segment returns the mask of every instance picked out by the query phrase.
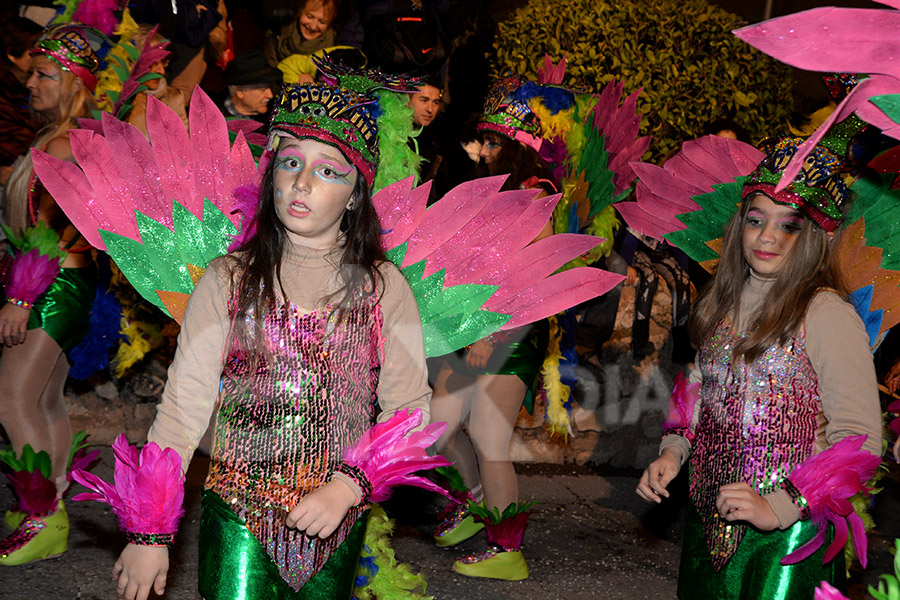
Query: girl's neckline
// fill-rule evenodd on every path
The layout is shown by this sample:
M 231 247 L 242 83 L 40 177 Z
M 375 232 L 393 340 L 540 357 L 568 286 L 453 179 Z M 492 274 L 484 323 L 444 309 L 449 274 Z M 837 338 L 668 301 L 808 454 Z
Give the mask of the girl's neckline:
M 305 266 L 318 266 L 328 264 L 336 267 L 340 261 L 340 256 L 343 250 L 343 238 L 340 238 L 336 246 L 329 248 L 323 249 L 311 247 L 288 239 L 285 247 L 286 251 L 284 258 L 285 262 L 293 264 L 297 264 Z
M 750 275 L 748 282 L 750 287 L 757 290 L 764 290 L 772 285 L 776 281 L 777 277 L 767 277 L 760 274 L 751 269 L 750 270 Z

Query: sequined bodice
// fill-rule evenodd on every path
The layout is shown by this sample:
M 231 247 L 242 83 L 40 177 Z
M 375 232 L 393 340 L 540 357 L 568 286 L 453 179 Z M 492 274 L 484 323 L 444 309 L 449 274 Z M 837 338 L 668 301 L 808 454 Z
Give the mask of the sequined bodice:
M 293 305 L 278 304 L 264 317 L 267 355 L 260 357 L 254 370 L 245 352 L 233 342 L 225 361 L 210 471 L 206 485 L 224 499 L 247 524 L 249 530 L 261 541 L 288 583 L 297 590 L 322 567 L 360 515 L 364 507 L 354 507 L 337 532 L 325 540 L 310 538 L 284 526 L 284 516 L 305 494 L 326 483 L 341 460 L 344 447 L 354 444 L 373 423 L 380 363 L 381 312 L 375 296 L 346 311 L 342 320 L 321 312 L 303 314 Z
M 805 348 L 805 338 L 801 330 L 785 344 L 772 346 L 750 365 L 740 363 L 736 368 L 731 365 L 732 348 L 738 339 L 727 322 L 723 322 L 700 352 L 699 362 L 703 375 L 700 397 L 701 404 L 690 464 L 690 498 L 702 521 L 712 561 L 717 570 L 729 560 L 743 536 L 746 525 L 730 524 L 717 516 L 715 501 L 720 486 L 737 482 L 749 483 L 761 496 L 774 491 L 788 474 L 811 454 L 815 442 L 818 415 L 821 411 L 818 389 L 818 380 Z

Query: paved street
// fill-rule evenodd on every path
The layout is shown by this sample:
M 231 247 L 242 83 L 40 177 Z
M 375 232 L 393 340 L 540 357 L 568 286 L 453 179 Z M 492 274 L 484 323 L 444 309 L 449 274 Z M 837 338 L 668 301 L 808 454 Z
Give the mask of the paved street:
M 532 574 L 528 580 L 515 583 L 470 579 L 450 572 L 451 561 L 461 553 L 477 550 L 484 539 L 479 536 L 456 549 L 439 550 L 430 541 L 429 532 L 439 504 L 426 494 L 413 490 L 400 494 L 386 506 L 398 522 L 393 543 L 399 559 L 426 573 L 429 583 L 428 592 L 441 600 L 497 600 L 514 593 L 516 600 L 629 600 L 674 598 L 683 502 L 661 507 L 647 507 L 633 494 L 637 471 L 600 472 L 584 467 L 552 465 L 519 465 L 522 497 L 539 501 L 526 536 L 526 554 Z M 109 572 L 123 540 L 112 514 L 98 503 L 68 503 L 73 526 L 70 552 L 56 560 L 0 570 L 0 598 L 13 600 L 24 599 L 59 600 L 115 598 Z M 199 489 L 206 463 L 196 460 L 189 475 L 187 513 L 181 530 L 166 597 L 170 600 L 195 600 L 197 553 L 195 543 L 199 521 Z M 880 528 L 871 541 L 870 568 L 864 578 L 855 572 L 851 597 L 855 600 L 865 598 L 863 583 L 890 569 L 888 546 L 900 532 L 900 475 L 895 464 L 879 498 L 875 516 Z M 107 448 L 95 472 L 107 478 L 111 470 L 112 454 Z M 0 493 L 0 506 L 9 506 L 13 498 L 5 485 Z

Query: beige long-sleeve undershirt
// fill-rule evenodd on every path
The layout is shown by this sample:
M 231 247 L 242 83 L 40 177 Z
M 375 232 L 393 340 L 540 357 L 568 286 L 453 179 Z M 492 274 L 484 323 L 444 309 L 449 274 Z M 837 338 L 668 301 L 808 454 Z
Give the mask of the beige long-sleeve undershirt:
M 181 457 L 185 471 L 208 424 L 218 396 L 225 352 L 231 323 L 227 311 L 230 283 L 229 259 L 221 258 L 214 261 L 200 280 L 189 301 L 182 327 L 174 360 L 168 371 L 168 379 L 155 420 L 148 434 L 148 440 L 176 450 Z M 423 412 L 424 424 L 428 422 L 431 391 L 428 385 L 421 324 L 417 307 L 408 283 L 392 263 L 380 265 L 379 293 L 383 318 L 384 360 L 381 368 L 377 392 L 381 413 L 377 420 L 385 421 L 402 408 L 419 409 Z M 322 306 L 323 289 L 327 294 L 340 288 L 336 268 L 341 249 L 327 251 L 291 245 L 282 265 L 282 279 L 288 300 L 306 313 Z M 352 487 L 359 497 L 359 489 L 347 478 L 339 478 Z
M 804 321 L 807 354 L 818 377 L 821 407 L 815 452 L 820 452 L 848 436 L 863 434 L 868 436 L 863 448 L 879 457 L 882 451 L 882 423 L 876 376 L 868 338 L 861 320 L 851 305 L 831 291 L 821 291 L 811 302 Z M 752 272 L 741 298 L 739 331 L 745 329 L 748 321 L 765 299 L 773 282 Z M 781 529 L 786 529 L 800 519 L 800 513 L 785 491 L 778 490 L 765 496 L 777 518 Z M 674 445 L 681 453 L 683 465 L 690 455 L 690 442 L 681 436 L 670 435 L 663 438 L 659 451 Z M 702 373 L 696 368 L 689 377 L 692 383 L 702 381 Z M 695 424 L 699 413 L 699 402 L 694 415 Z

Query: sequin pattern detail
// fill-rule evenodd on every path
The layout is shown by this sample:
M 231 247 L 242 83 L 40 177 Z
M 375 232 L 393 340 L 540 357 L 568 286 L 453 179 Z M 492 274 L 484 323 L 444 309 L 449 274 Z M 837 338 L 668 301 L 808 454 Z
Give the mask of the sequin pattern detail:
M 738 482 L 748 483 L 762 496 L 777 489 L 788 474 L 811 454 L 815 442 L 820 406 L 817 377 L 805 349 L 805 337 L 801 331 L 784 345 L 773 346 L 751 364 L 731 365 L 732 350 L 737 339 L 728 323 L 723 322 L 700 354 L 699 363 L 704 375 L 699 397 L 701 406 L 690 466 L 690 498 L 701 518 L 711 559 L 717 571 L 728 562 L 742 539 L 746 525 L 727 522 L 719 517 L 714 503 L 721 485 Z
M 352 508 L 336 532 L 327 539 L 311 538 L 283 525 L 287 513 L 305 494 L 326 483 L 341 462 L 344 447 L 354 444 L 374 423 L 374 410 L 381 359 L 381 311 L 375 294 L 346 310 L 341 321 L 329 311 L 302 313 L 294 306 L 280 303 L 269 311 L 264 324 L 268 353 L 252 372 L 247 354 L 234 342 L 226 359 L 217 414 L 217 425 L 210 471 L 206 485 L 230 505 L 278 566 L 283 579 L 297 591 L 325 564 L 366 508 L 362 506 Z

